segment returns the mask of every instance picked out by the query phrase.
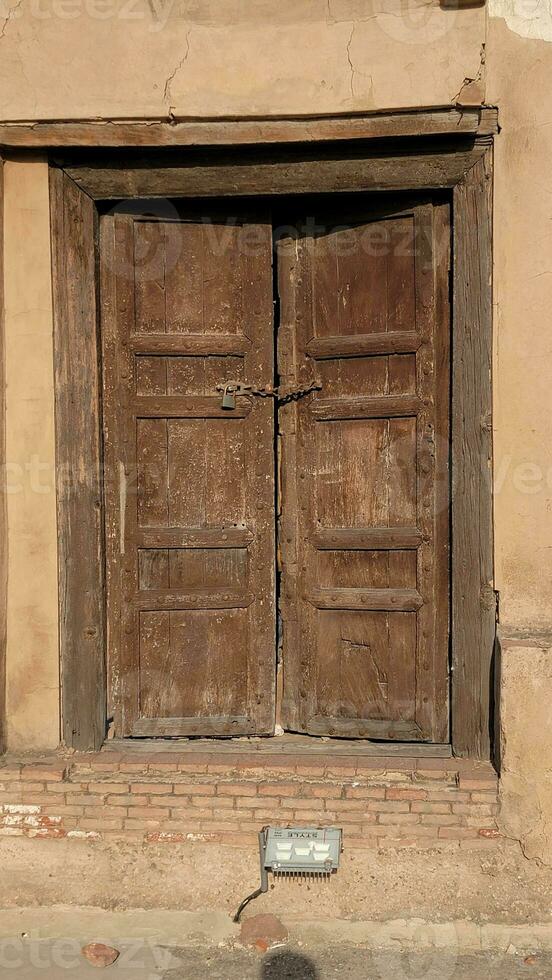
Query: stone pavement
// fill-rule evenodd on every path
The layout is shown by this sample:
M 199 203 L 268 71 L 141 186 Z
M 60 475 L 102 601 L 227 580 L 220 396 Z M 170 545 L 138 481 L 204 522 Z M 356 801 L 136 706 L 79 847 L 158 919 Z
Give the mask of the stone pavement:
M 165 980 L 234 980 L 510 980 L 552 977 L 552 955 L 538 959 L 534 965 L 525 965 L 524 958 L 510 955 L 491 956 L 484 954 L 459 957 L 446 951 L 427 953 L 404 953 L 353 948 L 340 948 L 308 950 L 290 947 L 273 950 L 263 956 L 240 951 L 224 952 L 218 950 L 209 956 L 209 961 L 197 950 L 177 951 L 182 963 L 166 971 Z
M 418 953 L 341 946 L 301 946 L 291 944 L 274 948 L 264 955 L 238 947 L 197 947 L 169 948 L 139 941 L 119 945 L 122 954 L 116 964 L 102 971 L 85 962 L 80 954 L 80 944 L 76 939 L 34 940 L 23 939 L 0 940 L 0 979 L 12 980 L 92 980 L 93 976 L 116 980 L 516 980 L 552 977 L 552 953 L 534 954 L 527 963 L 527 954 L 463 954 L 447 949 Z

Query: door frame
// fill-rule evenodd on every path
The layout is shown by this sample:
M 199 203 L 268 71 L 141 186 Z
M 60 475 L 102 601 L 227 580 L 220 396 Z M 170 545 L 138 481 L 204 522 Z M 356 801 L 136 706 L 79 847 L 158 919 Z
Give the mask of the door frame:
M 492 180 L 493 136 L 497 131 L 496 111 L 486 109 L 450 110 L 296 120 L 235 121 L 179 123 L 179 138 L 161 121 L 150 134 L 151 123 L 142 124 L 143 147 L 132 151 L 138 139 L 121 128 L 118 143 L 113 135 L 114 122 L 106 135 L 91 123 L 69 133 L 64 123 L 11 132 L 14 145 L 57 147 L 50 154 L 53 276 L 60 597 L 60 636 L 63 736 L 66 745 L 81 750 L 99 749 L 106 735 L 105 606 L 102 525 L 102 452 L 100 427 L 97 274 L 97 200 L 136 197 L 199 197 L 356 191 L 450 190 L 453 212 L 452 340 L 451 662 L 452 672 L 451 711 L 452 751 L 457 756 L 488 760 L 491 753 L 493 655 L 496 627 L 496 595 L 493 584 L 492 475 Z M 107 141 L 128 147 L 122 152 L 105 147 Z M 5 126 L 0 126 L 0 147 L 7 138 Z M 454 133 L 452 113 L 463 120 Z

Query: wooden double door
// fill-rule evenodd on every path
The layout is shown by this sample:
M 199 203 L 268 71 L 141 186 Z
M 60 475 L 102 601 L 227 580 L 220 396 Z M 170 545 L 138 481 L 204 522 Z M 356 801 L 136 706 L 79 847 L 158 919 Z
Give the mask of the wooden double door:
M 274 733 L 276 722 L 293 733 L 442 743 L 448 740 L 449 530 L 449 415 L 450 375 L 448 285 L 450 219 L 448 204 L 432 198 L 387 201 L 360 197 L 300 201 L 277 211 L 264 203 L 175 203 L 166 214 L 138 205 L 118 208 L 101 218 L 101 281 L 109 700 L 117 736 L 237 735 Z

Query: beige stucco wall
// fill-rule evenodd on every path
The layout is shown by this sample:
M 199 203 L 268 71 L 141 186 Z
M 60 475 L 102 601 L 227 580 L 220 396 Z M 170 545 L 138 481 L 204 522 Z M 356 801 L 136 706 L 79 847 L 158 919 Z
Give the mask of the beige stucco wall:
M 552 274 L 547 268 L 552 200 L 547 184 L 552 141 L 547 96 L 552 86 L 552 0 L 488 0 L 488 6 L 457 10 L 421 0 L 285 0 L 277 5 L 267 0 L 199 0 L 187 5 L 171 0 L 0 0 L 0 119 L 160 116 L 173 112 L 175 116 L 328 112 L 449 104 L 458 99 L 498 104 L 503 131 L 496 142 L 495 217 L 495 408 L 496 567 L 503 622 L 515 628 L 547 629 L 552 619 L 552 424 L 547 314 L 552 302 Z
M 492 11 L 505 13 L 512 27 L 501 17 L 490 17 L 488 30 L 487 99 L 499 105 L 502 131 L 496 143 L 495 208 L 495 363 L 494 368 L 496 581 L 501 595 L 501 620 L 505 629 L 550 630 L 552 623 L 552 331 L 549 326 L 552 306 L 552 188 L 550 180 L 552 153 L 552 116 L 550 106 L 552 87 L 552 4 L 492 0 Z M 547 41 L 527 37 L 528 32 L 547 34 Z M 517 6 L 518 17 L 509 12 Z
M 0 0 L 0 119 L 234 115 L 315 113 L 442 105 L 464 100 L 498 105 L 502 131 L 495 144 L 494 374 L 496 583 L 501 595 L 501 620 L 508 632 L 543 636 L 552 626 L 552 334 L 549 324 L 552 307 L 552 191 L 549 178 L 552 155 L 552 120 L 548 97 L 552 88 L 552 0 L 488 0 L 487 6 L 455 10 L 421 0 L 202 0 L 185 5 L 175 0 Z M 8 309 L 8 457 L 23 463 L 34 451 L 53 467 L 51 340 L 46 178 L 44 164 L 8 164 L 6 179 L 6 276 Z M 31 496 L 27 484 L 20 495 L 9 497 L 10 586 L 8 692 L 12 742 L 54 742 L 57 737 L 57 600 L 55 582 L 55 518 L 53 494 Z M 528 730 L 537 706 L 547 707 L 551 696 L 550 651 L 543 643 L 518 670 L 513 650 L 503 659 L 504 733 L 508 728 L 520 751 L 509 749 L 509 773 L 534 764 Z M 504 799 L 504 820 L 511 827 L 516 804 L 511 778 Z M 530 806 L 536 806 L 535 781 L 524 777 L 523 792 Z M 540 670 L 543 683 L 528 686 L 531 668 Z M 546 799 L 544 818 L 552 824 L 552 799 Z M 539 832 L 541 853 L 551 835 Z M 517 688 L 523 697 L 515 711 Z
M 515 0 L 491 0 L 491 16 L 488 27 L 487 98 L 499 105 L 503 130 L 496 143 L 495 210 L 495 350 L 494 379 L 496 584 L 501 596 L 501 666 L 500 722 L 502 753 L 501 814 L 502 831 L 520 842 L 526 856 L 552 866 L 552 797 L 549 760 L 552 749 L 552 633 L 552 332 L 550 328 L 552 303 L 552 186 L 550 180 L 552 137 L 550 94 L 552 90 L 552 4 Z
M 56 746 L 59 742 L 59 707 L 57 551 L 54 462 L 52 315 L 49 228 L 48 165 L 40 159 L 29 162 L 6 162 L 4 169 L 4 278 L 6 362 L 6 476 L 8 524 L 8 576 L 6 708 L 8 749 L 23 750 Z
M 552 639 L 519 638 L 515 640 L 502 639 L 502 677 L 500 710 L 502 751 L 500 828 L 505 835 L 519 841 L 525 856 L 552 867 L 552 724 L 550 716 L 550 692 L 552 688 Z
M 423 0 L 244 0 L 80 0 L 0 0 L 4 7 L 4 36 L 0 41 L 0 119 L 23 119 L 103 116 L 122 117 L 152 115 L 201 115 L 324 112 L 385 107 L 447 104 L 455 99 L 466 77 L 478 74 L 485 35 L 485 9 L 447 10 Z

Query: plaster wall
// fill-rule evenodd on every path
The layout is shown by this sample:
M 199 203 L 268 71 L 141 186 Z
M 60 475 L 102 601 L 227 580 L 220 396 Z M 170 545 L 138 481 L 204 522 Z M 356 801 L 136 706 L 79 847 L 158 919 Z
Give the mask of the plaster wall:
M 502 131 L 495 145 L 495 221 L 494 254 L 495 349 L 494 380 L 496 585 L 500 593 L 500 619 L 505 630 L 547 631 L 552 625 L 552 332 L 549 325 L 552 300 L 552 188 L 549 180 L 552 157 L 552 29 L 545 40 L 529 38 L 527 32 L 537 33 L 539 20 L 545 35 L 552 11 L 550 2 L 543 4 L 517 3 L 517 20 L 511 13 L 512 3 L 491 0 L 487 52 L 487 100 L 498 105 Z
M 459 9 L 421 0 L 248 0 L 0 0 L 0 120 L 62 119 L 320 113 L 483 102 L 498 105 L 502 128 L 495 150 L 494 389 L 496 586 L 500 592 L 500 618 L 509 634 L 543 635 L 552 625 L 552 344 L 549 323 L 552 306 L 552 273 L 549 260 L 552 230 L 552 196 L 549 177 L 552 154 L 552 12 L 551 0 L 488 0 L 487 6 Z M 5 213 L 8 459 L 23 463 L 38 451 L 41 461 L 54 468 L 51 320 L 46 166 L 39 162 L 7 164 Z M 8 702 L 11 746 L 53 745 L 58 739 L 57 593 L 55 581 L 55 511 L 53 493 L 30 496 L 28 484 L 20 496 L 9 497 Z M 541 647 L 529 664 L 541 671 L 542 683 L 528 688 L 529 668 L 521 674 L 510 652 L 503 660 L 503 735 L 521 739 L 515 754 L 509 749 L 509 772 L 536 764 L 527 733 L 533 715 L 550 702 L 549 648 Z M 525 779 L 522 793 L 536 807 L 535 780 Z M 514 792 L 504 793 L 504 820 L 517 804 Z M 533 847 L 542 856 L 550 846 L 548 830 Z M 552 800 L 546 799 L 543 814 L 552 827 Z
M 23 751 L 56 746 L 59 742 L 59 700 L 57 551 L 52 370 L 53 361 L 48 176 L 47 161 L 37 159 L 25 162 L 7 161 L 4 167 L 4 263 L 6 394 L 6 477 L 8 528 L 8 564 L 6 713 L 8 749 Z
M 500 787 L 501 803 L 499 826 L 502 833 L 511 839 L 519 841 L 525 856 L 552 867 L 552 782 L 551 777 L 552 729 L 549 706 L 549 694 L 552 684 L 552 638 L 536 640 L 522 637 L 515 639 L 504 639 L 502 643 L 501 727 L 502 759 Z
M 485 8 L 442 9 L 438 2 L 422 0 L 239 0 L 0 0 L 0 119 L 167 116 L 170 112 L 182 116 L 205 116 L 327 112 L 421 105 L 431 106 L 454 102 L 467 78 L 479 75 L 485 32 Z
M 552 643 L 550 636 L 552 617 L 552 336 L 549 323 L 552 298 L 551 246 L 552 242 L 552 197 L 550 174 L 552 155 L 552 111 L 549 104 L 552 85 L 552 5 L 529 0 L 490 0 L 486 52 L 486 101 L 498 105 L 502 132 L 495 142 L 494 327 L 494 380 L 495 582 L 500 595 L 501 646 L 500 651 L 501 831 L 520 843 L 526 857 L 552 866 L 552 794 L 550 790 Z
M 525 856 L 552 866 L 552 800 L 549 759 L 552 742 L 550 695 L 552 688 L 552 423 L 552 335 L 549 327 L 552 298 L 551 246 L 552 242 L 552 196 L 549 176 L 552 157 L 552 115 L 549 98 L 552 85 L 552 4 L 517 0 L 490 0 L 487 40 L 487 100 L 499 106 L 502 131 L 495 144 L 494 327 L 494 447 L 496 586 L 500 594 L 501 645 L 500 649 L 501 830 L 520 843 Z

